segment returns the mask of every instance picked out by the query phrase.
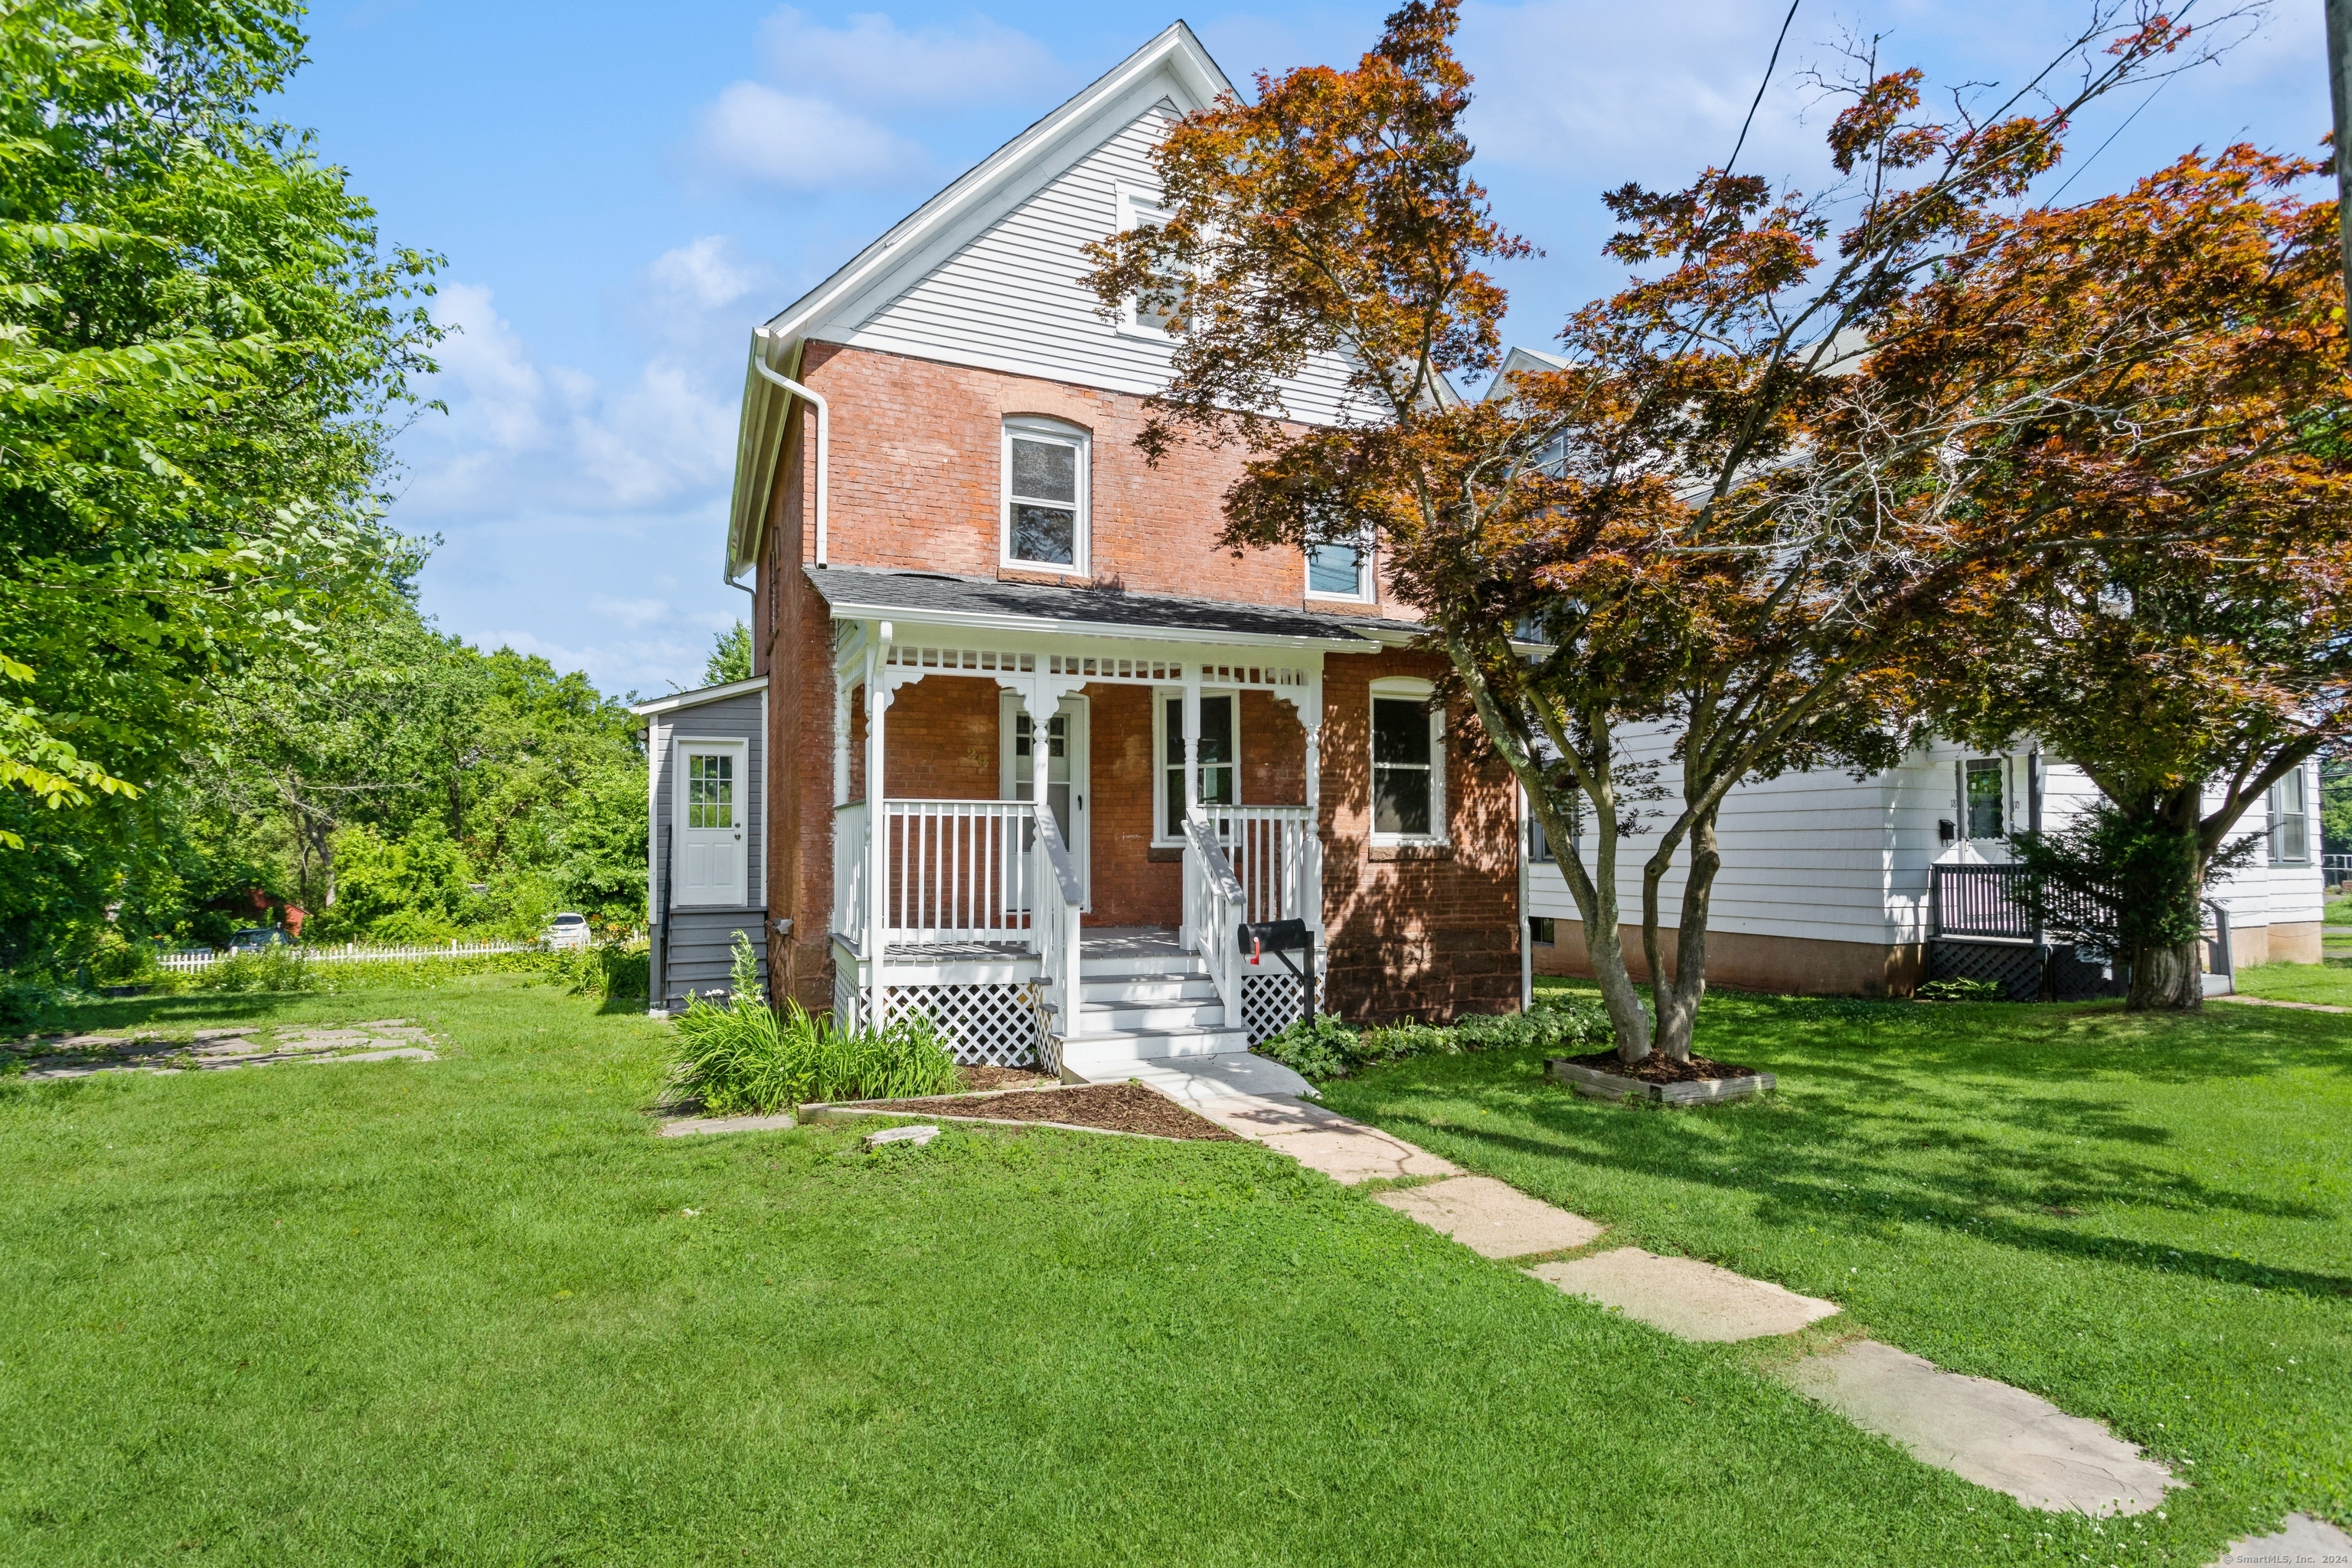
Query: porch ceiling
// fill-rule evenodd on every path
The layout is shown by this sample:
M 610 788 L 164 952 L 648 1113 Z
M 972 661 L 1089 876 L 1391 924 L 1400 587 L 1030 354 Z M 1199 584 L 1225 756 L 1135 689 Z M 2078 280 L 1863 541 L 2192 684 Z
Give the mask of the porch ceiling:
M 913 624 L 1021 632 L 1086 632 L 1133 640 L 1321 647 L 1326 651 L 1374 652 L 1381 646 L 1342 619 L 1271 606 L 1088 588 L 1066 588 L 930 573 L 837 565 L 803 570 L 838 620 L 890 618 Z

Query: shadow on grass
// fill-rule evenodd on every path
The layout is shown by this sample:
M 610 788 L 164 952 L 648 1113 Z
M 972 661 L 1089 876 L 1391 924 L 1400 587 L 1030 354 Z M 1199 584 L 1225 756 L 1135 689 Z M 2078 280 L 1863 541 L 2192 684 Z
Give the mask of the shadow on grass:
M 1759 1222 L 1870 1235 L 1901 1221 L 2027 1250 L 2328 1298 L 2352 1294 L 2352 1278 L 2189 1248 L 2080 1234 L 2059 1222 L 2074 1210 L 2106 1205 L 2326 1224 L 2339 1216 L 2314 1200 L 2226 1184 L 2137 1155 L 2177 1144 L 2175 1131 L 2150 1120 L 2144 1107 L 2063 1092 L 2118 1073 L 2153 1081 L 2231 1080 L 2300 1067 L 2352 1068 L 2352 1029 L 2314 1031 L 2230 1018 L 2126 1019 L 2110 1008 L 1965 1008 L 1989 1016 L 1977 1041 L 1948 1037 L 1971 1026 L 1960 1009 L 1881 1003 L 1836 1003 L 1835 1016 L 1850 1023 L 1875 1012 L 1897 1026 L 1887 1038 L 1856 1041 L 1822 1029 L 1824 1005 L 1794 999 L 1728 997 L 1712 1024 L 1714 1055 L 1781 1074 L 1782 1092 L 1769 1101 L 1695 1110 L 1646 1109 L 1580 1100 L 1542 1077 L 1542 1052 L 1507 1051 L 1401 1063 L 1334 1089 L 1334 1109 L 1368 1115 L 1409 1138 L 1418 1127 L 1456 1142 L 1474 1168 L 1481 1147 L 1494 1151 L 1497 1168 L 1542 1162 L 1715 1187 L 1757 1199 Z M 1454 1112 L 1464 1102 L 1519 1123 L 1464 1122 Z M 1927 1011 L 1939 1016 L 1927 1031 L 1912 1022 Z

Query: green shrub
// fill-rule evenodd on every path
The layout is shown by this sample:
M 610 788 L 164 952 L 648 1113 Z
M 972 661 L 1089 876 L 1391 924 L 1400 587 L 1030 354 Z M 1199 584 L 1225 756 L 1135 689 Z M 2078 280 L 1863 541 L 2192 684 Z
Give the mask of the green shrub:
M 1257 1052 L 1285 1064 L 1312 1083 L 1327 1082 L 1362 1068 L 1428 1055 L 1503 1048 L 1559 1048 L 1610 1039 L 1606 1016 L 1585 1003 L 1540 1003 L 1518 1014 L 1465 1016 L 1448 1027 L 1411 1021 L 1358 1031 L 1328 1015 L 1297 1022 L 1255 1047 Z
M 644 999 L 649 992 L 649 945 L 640 942 L 599 943 L 593 946 L 563 950 L 554 954 L 549 971 L 551 978 L 570 987 L 574 994 Z
M 1928 981 L 1916 987 L 1915 994 L 1918 999 L 1931 1001 L 1969 1002 L 2003 1001 L 2007 995 L 2006 988 L 1996 982 L 1979 979 L 1955 978 Z
M 746 937 L 736 933 L 730 999 L 722 1006 L 695 996 L 677 1021 L 677 1049 L 673 1085 L 679 1093 L 721 1113 L 770 1114 L 800 1102 L 909 1097 L 950 1092 L 961 1086 L 953 1063 L 928 1015 L 901 1016 L 879 1030 L 840 1031 L 830 1016 L 812 1016 L 795 1001 L 788 1000 L 782 1016 L 767 1005 L 758 981 L 756 953 Z
M 310 964 L 297 945 L 280 944 L 234 953 L 190 974 L 184 989 L 199 992 L 240 994 L 266 992 L 300 992 L 324 989 L 316 971 L 328 966 Z
M 50 1012 L 63 1000 L 57 987 L 41 979 L 0 974 L 0 1039 L 15 1038 L 39 1031 Z

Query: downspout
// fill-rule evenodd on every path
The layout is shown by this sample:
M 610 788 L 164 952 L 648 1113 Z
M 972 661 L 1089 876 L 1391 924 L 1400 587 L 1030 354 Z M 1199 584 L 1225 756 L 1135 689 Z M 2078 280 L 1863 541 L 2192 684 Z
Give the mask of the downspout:
M 821 568 L 828 565 L 829 407 L 824 398 L 805 384 L 782 375 L 767 365 L 761 347 L 766 340 L 765 328 L 757 330 L 751 360 L 753 367 L 764 379 L 810 404 L 816 415 L 816 434 L 814 523 L 814 564 Z M 733 582 L 731 571 L 727 579 Z
M 1520 1005 L 1523 1013 L 1532 1007 L 1532 929 L 1530 912 L 1530 868 L 1529 864 L 1531 803 L 1523 785 L 1516 792 L 1518 818 L 1517 838 L 1518 926 L 1517 939 L 1520 961 Z

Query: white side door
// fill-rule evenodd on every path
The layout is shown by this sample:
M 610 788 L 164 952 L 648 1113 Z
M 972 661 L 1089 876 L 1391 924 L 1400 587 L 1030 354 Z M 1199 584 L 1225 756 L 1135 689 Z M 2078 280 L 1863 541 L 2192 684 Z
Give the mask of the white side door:
M 688 906 L 741 906 L 747 886 L 745 819 L 749 805 L 746 742 L 682 739 L 677 742 L 674 841 L 678 904 Z
M 1088 734 L 1088 702 L 1082 695 L 1063 698 L 1049 731 L 1048 800 L 1083 890 L 1085 906 L 1091 908 Z M 1000 799 L 1028 801 L 1034 796 L 1029 718 L 1015 695 L 1003 692 L 1000 711 Z

